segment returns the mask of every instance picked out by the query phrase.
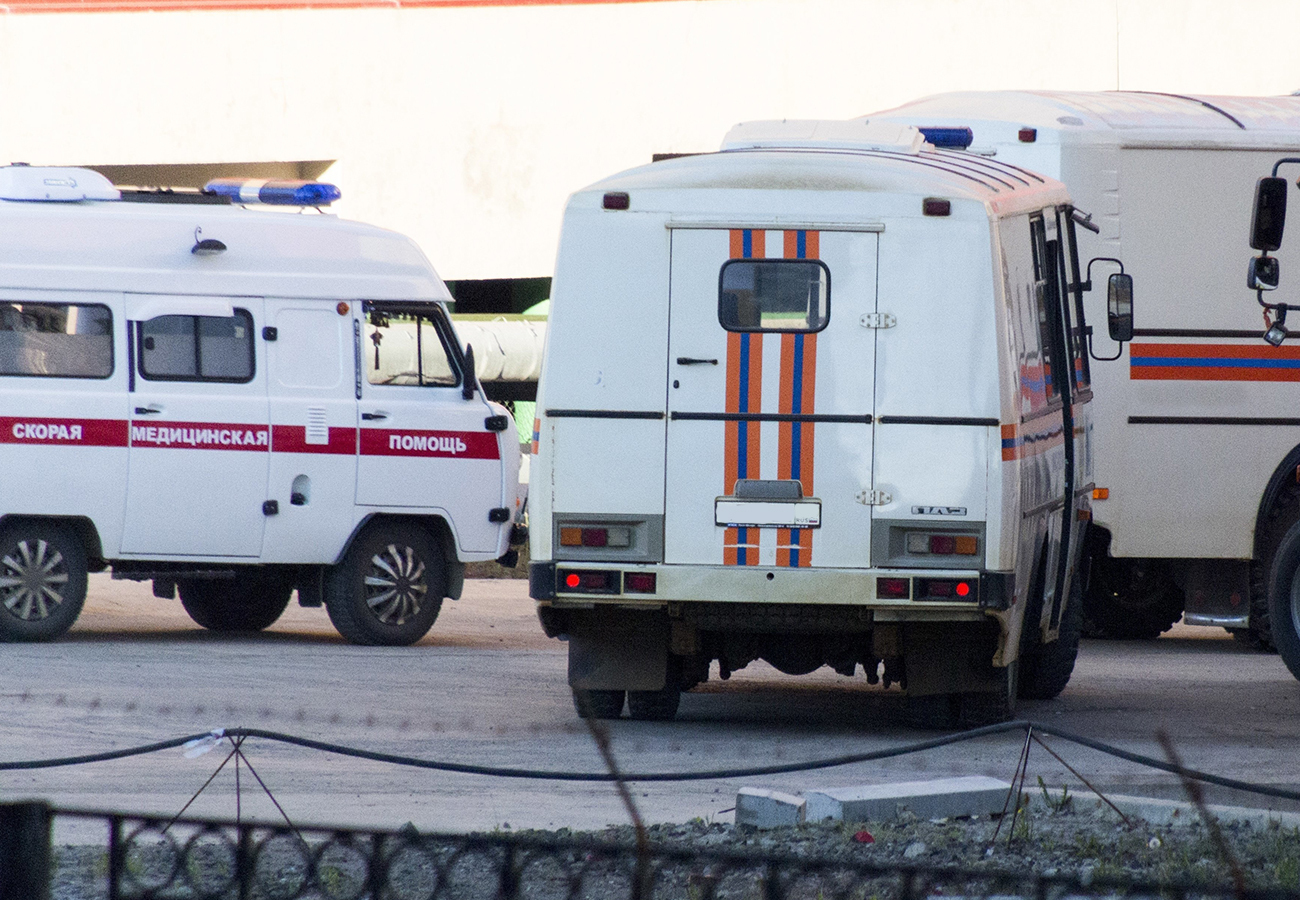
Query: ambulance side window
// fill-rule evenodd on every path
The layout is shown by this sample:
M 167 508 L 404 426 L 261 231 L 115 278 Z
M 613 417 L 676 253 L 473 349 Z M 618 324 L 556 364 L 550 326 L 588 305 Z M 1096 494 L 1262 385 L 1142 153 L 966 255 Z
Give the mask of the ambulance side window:
M 157 317 L 138 325 L 139 371 L 147 380 L 206 381 L 242 383 L 252 380 L 254 373 L 253 324 L 251 314 L 239 308 L 232 317 L 172 315 Z
M 825 264 L 816 260 L 784 259 L 734 259 L 722 265 L 719 281 L 719 322 L 727 331 L 748 332 L 816 332 L 825 328 L 829 319 L 830 274 Z
M 114 368 L 111 311 L 103 305 L 36 303 L 0 301 L 0 375 L 102 379 L 111 376 Z
M 388 310 L 376 304 L 368 308 L 362 351 L 368 383 L 376 385 L 455 386 L 460 383 L 459 370 L 451 363 L 448 345 L 449 335 L 441 325 L 444 319 L 438 314 L 423 315 L 406 311 Z

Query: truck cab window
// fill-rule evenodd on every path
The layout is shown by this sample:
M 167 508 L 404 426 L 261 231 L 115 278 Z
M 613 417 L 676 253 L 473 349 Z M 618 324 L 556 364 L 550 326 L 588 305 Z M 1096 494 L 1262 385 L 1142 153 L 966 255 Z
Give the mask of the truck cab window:
M 0 302 L 0 374 L 6 375 L 73 378 L 108 378 L 113 372 L 112 314 L 106 306 L 92 305 L 10 302 Z
M 817 332 L 825 328 L 829 320 L 830 273 L 824 263 L 814 260 L 782 259 L 742 260 L 724 262 L 720 275 L 718 319 L 727 331 L 750 332 Z
M 140 323 L 138 327 L 139 357 L 139 370 L 144 379 L 152 380 L 236 382 L 241 383 L 252 380 L 254 373 L 253 323 L 250 312 L 235 309 L 235 315 L 228 317 L 174 315 L 162 316 Z
M 453 364 L 444 322 L 441 318 L 394 309 L 385 309 L 381 304 L 369 305 L 364 333 L 362 352 L 368 383 L 378 385 L 455 386 L 460 383 L 458 368 Z

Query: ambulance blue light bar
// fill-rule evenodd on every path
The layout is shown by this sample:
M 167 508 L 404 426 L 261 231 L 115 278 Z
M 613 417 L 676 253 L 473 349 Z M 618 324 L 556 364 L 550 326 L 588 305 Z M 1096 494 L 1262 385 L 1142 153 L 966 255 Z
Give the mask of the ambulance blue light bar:
M 342 197 L 338 187 L 329 183 L 292 180 L 279 180 L 228 178 L 220 178 L 209 181 L 204 188 L 205 192 L 228 197 L 233 203 L 296 206 L 326 206 Z
M 938 148 L 963 150 L 969 147 L 973 141 L 973 130 L 968 127 L 919 127 L 918 129 L 927 142 Z

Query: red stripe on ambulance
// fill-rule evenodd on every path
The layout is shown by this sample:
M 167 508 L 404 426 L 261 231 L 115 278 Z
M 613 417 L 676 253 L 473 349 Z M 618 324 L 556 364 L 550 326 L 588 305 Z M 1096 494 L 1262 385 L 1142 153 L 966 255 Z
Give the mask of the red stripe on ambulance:
M 143 425 L 132 423 L 130 427 L 130 443 L 132 447 L 140 447 L 270 452 L 270 428 L 265 424 L 209 423 L 181 423 L 155 424 Z
M 362 429 L 359 449 L 362 456 L 416 456 L 471 459 L 500 459 L 499 444 L 495 433 L 483 432 L 463 432 L 374 429 Z
M 349 427 L 332 427 L 328 429 L 328 437 L 326 441 L 307 441 L 307 427 L 292 425 L 272 425 L 272 451 L 279 453 L 314 453 L 348 455 L 355 455 L 357 447 L 357 429 Z
M 0 417 L 0 443 L 20 444 L 123 447 L 127 446 L 128 431 L 126 421 L 120 420 L 8 417 Z

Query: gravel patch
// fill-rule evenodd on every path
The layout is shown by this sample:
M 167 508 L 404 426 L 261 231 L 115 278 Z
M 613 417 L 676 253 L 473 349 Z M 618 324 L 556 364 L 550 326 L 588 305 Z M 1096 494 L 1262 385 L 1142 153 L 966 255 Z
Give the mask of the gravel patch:
M 1300 891 L 1300 829 L 1276 825 L 1223 824 L 1219 829 L 1222 846 L 1206 824 L 1154 825 L 1135 819 L 1125 823 L 1109 810 L 1069 801 L 1048 806 L 1033 806 L 1016 816 L 920 820 L 908 813 L 889 823 L 816 823 L 766 830 L 699 820 L 681 824 L 657 824 L 646 829 L 652 846 L 713 854 L 778 855 L 837 862 L 1015 873 L 1111 884 L 1116 880 L 1161 884 L 1192 882 L 1230 891 L 1236 865 L 1250 887 Z M 490 850 L 460 857 L 444 842 L 431 837 L 427 856 L 413 855 L 401 877 L 419 888 L 410 896 L 428 896 L 440 877 L 445 879 L 438 897 L 492 900 L 500 854 Z M 585 900 L 622 900 L 630 895 L 626 864 L 606 867 L 580 846 L 547 856 L 543 865 L 525 872 L 522 895 L 531 900 L 564 900 L 568 878 L 581 871 L 584 887 L 577 895 Z M 96 900 L 106 896 L 107 852 L 100 846 L 63 846 L 55 849 L 54 900 Z M 599 832 L 513 831 L 506 825 L 493 835 L 531 841 L 588 843 L 595 841 L 634 846 L 636 835 L 630 826 L 612 827 Z M 697 895 L 699 890 L 688 890 L 708 864 L 662 866 L 653 898 Z M 256 896 L 292 896 L 306 874 L 299 861 L 278 872 L 263 859 L 260 874 L 279 887 Z M 340 858 L 328 871 L 357 887 L 365 882 L 364 872 Z M 137 862 L 136 873 L 145 885 L 159 886 L 160 872 L 150 872 L 146 853 Z M 226 861 L 218 854 L 201 865 L 226 872 Z M 336 894 L 307 892 L 309 896 L 351 896 L 350 888 Z M 166 896 L 196 896 L 183 890 Z M 395 897 L 410 893 L 400 887 Z M 223 882 L 219 874 L 209 886 Z

